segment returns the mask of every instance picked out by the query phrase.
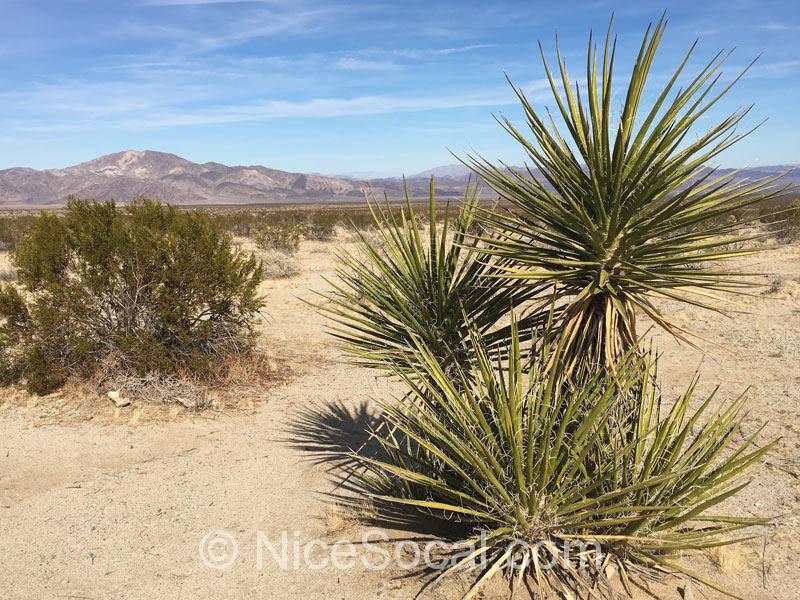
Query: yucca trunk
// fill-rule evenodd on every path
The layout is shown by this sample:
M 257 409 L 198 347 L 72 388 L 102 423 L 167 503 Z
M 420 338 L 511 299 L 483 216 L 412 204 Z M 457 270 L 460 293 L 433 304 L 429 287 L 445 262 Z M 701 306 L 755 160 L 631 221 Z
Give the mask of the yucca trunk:
M 614 369 L 621 359 L 632 351 L 637 344 L 636 327 L 636 313 L 633 304 L 624 298 L 617 298 L 608 292 L 601 292 L 567 303 L 561 316 L 561 326 L 553 332 L 551 342 L 562 346 L 566 356 L 572 357 L 572 367 L 580 360 L 600 368 Z

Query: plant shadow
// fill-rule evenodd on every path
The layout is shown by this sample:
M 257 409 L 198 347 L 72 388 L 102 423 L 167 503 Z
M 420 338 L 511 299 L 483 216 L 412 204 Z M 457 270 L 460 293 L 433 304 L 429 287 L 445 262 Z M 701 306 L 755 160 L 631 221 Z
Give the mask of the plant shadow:
M 379 444 L 373 437 L 373 432 L 381 427 L 383 417 L 381 412 L 372 408 L 365 400 L 351 408 L 340 401 L 311 405 L 300 410 L 288 425 L 284 441 L 294 448 L 308 454 L 308 459 L 316 464 L 329 464 L 328 473 L 334 477 L 335 482 L 334 489 L 326 494 L 330 501 L 358 515 L 361 522 L 366 525 L 383 529 L 401 530 L 429 540 L 430 536 L 457 538 L 465 533 L 464 524 L 435 518 L 432 514 L 425 515 L 418 511 L 376 498 L 361 478 L 362 469 L 360 458 L 380 460 L 386 458 Z M 365 498 L 369 506 L 365 510 Z
M 372 439 L 371 432 L 381 423 L 381 413 L 370 408 L 365 400 L 351 409 L 340 401 L 309 406 L 301 409 L 288 426 L 286 442 L 292 447 L 308 454 L 310 460 L 317 464 L 330 463 L 334 466 L 346 469 L 357 464 L 356 454 L 373 458 L 378 456 L 381 447 Z

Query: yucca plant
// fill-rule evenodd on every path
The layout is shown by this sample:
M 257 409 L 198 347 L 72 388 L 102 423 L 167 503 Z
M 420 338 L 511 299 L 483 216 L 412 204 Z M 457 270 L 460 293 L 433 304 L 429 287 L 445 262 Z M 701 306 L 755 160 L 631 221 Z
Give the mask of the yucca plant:
M 430 231 L 426 234 L 421 231 L 417 212 L 407 197 L 406 208 L 398 213 L 368 198 L 378 241 L 372 240 L 358 229 L 358 251 L 340 253 L 336 272 L 338 281 L 330 283 L 335 291 L 324 296 L 317 307 L 333 320 L 328 331 L 339 340 L 343 349 L 359 364 L 389 370 L 411 371 L 417 358 L 414 339 L 420 339 L 441 360 L 467 361 L 471 327 L 486 336 L 487 344 L 498 343 L 508 338 L 509 328 L 501 323 L 511 308 L 524 302 L 532 296 L 532 291 L 520 286 L 506 286 L 493 277 L 502 273 L 497 265 L 487 263 L 477 242 L 468 238 L 478 206 L 477 186 L 468 185 L 462 205 L 455 211 L 449 205 L 438 214 L 432 177 L 429 194 Z
M 571 80 L 556 41 L 558 74 L 553 76 L 540 44 L 543 64 L 562 125 L 548 112 L 538 113 L 521 89 L 511 84 L 520 100 L 533 139 L 529 139 L 505 117 L 498 120 L 524 149 L 532 165 L 525 170 L 496 165 L 476 154 L 465 161 L 511 208 L 507 211 L 486 211 L 480 220 L 489 232 L 487 252 L 511 263 L 503 275 L 552 292 L 565 308 L 557 332 L 573 358 L 612 367 L 636 342 L 636 315 L 642 313 L 676 336 L 687 340 L 687 332 L 665 316 L 652 299 L 659 296 L 717 311 L 723 309 L 719 292 L 738 292 L 753 281 L 720 265 L 720 261 L 754 252 L 741 246 L 751 238 L 741 232 L 741 210 L 779 194 L 773 177 L 743 182 L 735 172 L 721 175 L 707 166 L 715 157 L 748 134 L 736 131 L 749 108 L 738 110 L 709 129 L 690 138 L 694 126 L 711 111 L 741 76 L 720 88 L 721 69 L 729 54 L 719 53 L 694 76 L 683 81 L 683 72 L 694 51 L 694 44 L 647 109 L 642 106 L 653 61 L 666 25 L 664 17 L 645 34 L 628 82 L 620 112 L 615 109 L 615 71 L 616 37 L 612 41 L 610 24 L 602 52 L 602 65 L 598 66 L 598 52 L 590 33 L 584 84 Z
M 601 373 L 584 365 L 568 371 L 568 356 L 548 344 L 540 344 L 531 365 L 525 358 L 514 326 L 511 341 L 503 360 L 493 356 L 477 334 L 473 334 L 474 364 L 466 369 L 457 362 L 444 365 L 424 343 L 418 342 L 417 372 L 401 374 L 410 393 L 397 403 L 382 403 L 387 422 L 373 434 L 382 447 L 384 458 L 358 457 L 365 469 L 362 480 L 368 491 L 387 503 L 460 523 L 465 537 L 451 548 L 450 562 L 440 575 L 470 567 L 479 569 L 466 599 L 476 595 L 484 582 L 498 572 L 506 572 L 514 586 L 525 582 L 540 594 L 554 593 L 563 597 L 616 597 L 611 572 L 617 572 L 625 591 L 640 578 L 671 571 L 720 588 L 674 560 L 674 553 L 738 542 L 732 534 L 765 520 L 721 515 L 711 511 L 747 484 L 741 477 L 770 447 L 754 445 L 760 430 L 741 438 L 741 398 L 711 410 L 713 394 L 690 411 L 696 380 L 670 409 L 664 409 L 655 383 L 655 360 L 647 353 L 630 353 L 619 362 L 615 373 Z M 624 420 L 618 418 L 620 406 L 635 407 Z

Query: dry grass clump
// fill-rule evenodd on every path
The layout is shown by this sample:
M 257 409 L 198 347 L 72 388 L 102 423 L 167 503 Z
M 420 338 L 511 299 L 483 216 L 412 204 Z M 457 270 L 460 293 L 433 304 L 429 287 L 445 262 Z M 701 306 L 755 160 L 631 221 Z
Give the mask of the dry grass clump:
M 284 279 L 294 277 L 301 273 L 301 265 L 297 258 L 291 254 L 275 249 L 263 250 L 260 254 L 262 261 L 264 278 L 269 279 Z
M 358 229 L 352 228 L 344 230 L 343 235 L 344 240 L 349 243 L 356 243 L 358 244 L 365 243 L 373 247 L 380 247 L 383 243 L 383 237 L 373 222 L 372 226 Z
M 199 378 L 190 372 L 135 374 L 125 369 L 123 364 L 111 358 L 107 359 L 91 380 L 73 383 L 64 387 L 77 395 L 86 394 L 106 399 L 121 408 L 134 403 L 156 405 L 179 405 L 191 410 L 201 410 L 219 405 L 235 405 L 240 398 L 258 396 L 264 389 L 285 377 L 286 372 L 266 350 L 256 349 L 252 351 L 228 355 L 215 363 L 212 373 L 207 377 Z
M 350 528 L 358 522 L 355 513 L 347 507 L 338 504 L 334 504 L 327 509 L 324 515 L 324 519 L 325 532 L 329 535 L 341 532 Z
M 709 549 L 707 553 L 715 567 L 721 572 L 727 574 L 739 573 L 746 568 L 749 561 L 754 555 L 741 545 L 734 546 L 721 546 Z
M 346 504 L 335 503 L 329 506 L 324 514 L 323 518 L 326 534 L 330 535 L 347 530 L 359 524 L 368 523 L 377 518 L 378 514 L 371 499 L 364 499 L 360 501 L 353 501 Z

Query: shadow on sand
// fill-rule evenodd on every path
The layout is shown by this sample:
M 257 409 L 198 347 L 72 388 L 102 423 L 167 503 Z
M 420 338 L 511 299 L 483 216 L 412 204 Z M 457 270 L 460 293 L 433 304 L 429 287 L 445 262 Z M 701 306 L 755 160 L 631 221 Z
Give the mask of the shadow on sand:
M 358 463 L 355 454 L 370 457 L 377 457 L 381 447 L 371 438 L 371 432 L 380 425 L 381 419 L 380 413 L 371 409 L 365 400 L 352 409 L 339 402 L 334 402 L 314 405 L 300 409 L 288 426 L 287 436 L 284 440 L 294 448 L 307 453 L 310 460 L 318 464 L 328 463 L 346 470 Z
M 311 406 L 301 409 L 288 425 L 288 434 L 284 440 L 293 447 L 308 454 L 308 459 L 317 464 L 329 464 L 328 473 L 335 478 L 334 490 L 326 495 L 330 500 L 343 507 L 349 507 L 360 515 L 360 520 L 367 525 L 384 529 L 402 530 L 422 537 L 412 539 L 429 539 L 433 536 L 446 538 L 465 534 L 464 524 L 435 518 L 432 514 L 424 515 L 419 512 L 374 497 L 370 498 L 371 510 L 364 512 L 364 499 L 371 496 L 369 488 L 364 483 L 360 476 L 363 472 L 358 457 L 381 459 L 385 458 L 379 443 L 372 436 L 372 432 L 379 428 L 382 422 L 382 416 L 380 412 L 369 407 L 366 401 L 350 409 L 341 402 L 331 402 Z

